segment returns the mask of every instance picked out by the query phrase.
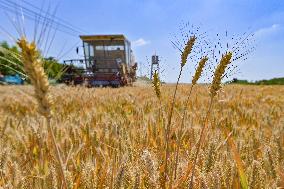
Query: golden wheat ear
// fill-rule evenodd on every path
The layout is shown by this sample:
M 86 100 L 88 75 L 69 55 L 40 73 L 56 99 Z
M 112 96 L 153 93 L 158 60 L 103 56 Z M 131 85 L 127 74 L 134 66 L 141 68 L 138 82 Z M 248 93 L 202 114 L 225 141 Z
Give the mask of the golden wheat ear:
M 210 90 L 210 94 L 211 96 L 209 104 L 208 110 L 205 117 L 202 125 L 202 129 L 200 135 L 197 145 L 197 147 L 193 162 L 193 166 L 192 173 L 191 175 L 189 188 L 193 189 L 193 182 L 195 171 L 195 169 L 199 153 L 204 141 L 204 136 L 206 136 L 207 129 L 208 125 L 208 120 L 212 109 L 214 97 L 216 96 L 218 92 L 221 87 L 221 81 L 227 67 L 231 62 L 232 54 L 232 52 L 226 52 L 222 57 L 214 73 L 214 75 Z
M 182 67 L 186 64 L 188 57 L 192 50 L 193 46 L 194 45 L 196 40 L 196 36 L 191 36 L 187 42 L 185 46 L 181 55 L 181 65 Z
M 223 55 L 218 66 L 217 67 L 214 73 L 214 75 L 210 90 L 210 93 L 212 97 L 216 96 L 217 92 L 221 89 L 221 81 L 227 67 L 231 62 L 232 54 L 233 56 L 232 52 L 228 52 Z
M 208 61 L 208 57 L 206 56 L 205 56 L 199 61 L 198 66 L 192 80 L 192 84 L 189 91 L 185 104 L 184 110 L 183 111 L 181 124 L 179 128 L 178 134 L 177 149 L 175 157 L 175 158 L 174 177 L 176 178 L 178 164 L 179 162 L 179 157 L 181 141 L 181 137 L 183 128 L 184 128 L 185 120 L 187 109 L 191 95 L 193 88 L 197 83 L 197 82 L 201 76 L 202 73 L 206 63 Z
M 206 56 L 204 57 L 199 61 L 198 66 L 192 80 L 192 85 L 195 85 L 201 76 L 202 73 L 205 65 L 208 60 L 208 57 Z
M 40 53 L 39 52 L 36 48 L 36 46 L 34 42 L 30 43 L 29 44 L 25 37 L 22 37 L 17 43 L 21 49 L 22 59 L 24 69 L 34 87 L 35 91 L 35 96 L 38 102 L 39 108 L 39 113 L 46 117 L 52 116 L 51 115 L 51 110 L 52 104 L 53 104 L 51 95 L 49 93 L 49 84 L 48 79 L 44 71 L 40 57 Z
M 160 82 L 159 75 L 157 71 L 156 69 L 153 75 L 153 83 L 152 81 L 153 85 L 156 95 L 160 100 L 161 96 L 160 84 L 161 86 Z
M 34 87 L 35 91 L 35 98 L 37 99 L 39 108 L 39 113 L 45 117 L 47 121 L 48 130 L 52 138 L 52 142 L 54 146 L 55 150 L 55 154 L 60 167 L 60 172 L 63 182 L 64 187 L 67 188 L 67 184 L 64 172 L 64 168 L 63 164 L 58 145 L 57 145 L 54 134 L 53 129 L 50 122 L 51 120 L 52 113 L 51 109 L 53 104 L 52 97 L 49 93 L 50 92 L 48 79 L 45 73 L 43 68 L 42 61 L 40 58 L 40 53 L 37 48 L 34 42 L 29 43 L 24 36 L 16 42 L 21 49 L 21 56 L 25 72 L 28 75 L 31 82 Z

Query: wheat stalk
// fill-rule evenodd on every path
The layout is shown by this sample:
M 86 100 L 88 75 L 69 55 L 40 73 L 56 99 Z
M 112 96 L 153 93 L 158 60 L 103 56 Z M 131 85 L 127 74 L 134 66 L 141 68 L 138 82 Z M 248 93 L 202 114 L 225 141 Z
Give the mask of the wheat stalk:
M 242 188 L 247 189 L 248 189 L 248 183 L 246 175 L 244 170 L 244 166 L 240 155 L 238 152 L 237 147 L 232 137 L 233 136 L 229 136 L 230 134 L 230 130 L 227 128 L 228 124 L 228 122 L 226 125 L 222 127 L 222 132 L 223 130 L 224 135 L 227 139 L 227 142 L 230 147 L 233 156 L 233 160 L 234 159 L 239 173 L 241 185 L 242 185 Z
M 182 52 L 181 57 L 181 64 L 177 81 L 176 83 L 174 92 L 171 104 L 168 118 L 168 122 L 166 128 L 165 141 L 166 139 L 166 148 L 165 163 L 165 167 L 164 182 L 166 182 L 166 178 L 168 170 L 168 166 L 169 148 L 169 136 L 171 124 L 173 114 L 174 104 L 175 106 L 176 95 L 178 87 L 183 69 L 184 65 L 186 64 L 187 60 L 188 57 L 191 52 L 197 38 L 195 37 L 197 36 L 191 36 L 188 40 Z
M 207 129 L 208 125 L 207 122 L 209 118 L 213 104 L 214 97 L 215 97 L 218 91 L 221 87 L 221 81 L 222 77 L 224 74 L 227 66 L 231 63 L 232 53 L 233 52 L 228 52 L 223 55 L 214 73 L 213 80 L 211 85 L 210 92 L 211 96 L 208 109 L 206 113 L 206 115 L 203 122 L 202 128 L 199 139 L 197 145 L 197 149 L 194 157 L 193 166 L 190 182 L 190 184 L 189 188 L 193 189 L 193 181 L 195 170 L 197 160 L 199 153 L 201 147 L 203 142 L 203 138 L 206 134 Z
M 51 119 L 52 113 L 51 109 L 53 103 L 51 95 L 49 93 L 49 84 L 48 79 L 44 71 L 40 57 L 40 53 L 37 49 L 35 42 L 29 43 L 24 36 L 17 42 L 17 43 L 21 49 L 21 56 L 24 67 L 25 72 L 29 77 L 31 82 L 34 87 L 36 100 L 38 101 L 39 109 L 38 108 L 39 113 L 45 117 L 47 121 L 47 126 L 52 139 L 53 144 L 55 149 L 57 160 L 60 166 L 60 171 L 63 181 L 64 187 L 67 189 L 67 184 L 64 172 L 63 164 L 62 160 L 57 143 L 56 142 L 52 126 L 51 125 Z
M 176 175 L 178 164 L 179 158 L 179 154 L 182 130 L 184 128 L 185 116 L 187 111 L 186 111 L 188 106 L 189 100 L 190 99 L 193 88 L 195 86 L 203 71 L 203 69 L 205 65 L 208 60 L 208 57 L 206 56 L 202 58 L 201 59 L 198 64 L 198 66 L 192 80 L 192 84 L 190 88 L 189 93 L 188 93 L 185 105 L 183 112 L 182 118 L 181 125 L 178 132 L 177 150 L 176 152 L 175 159 L 174 177 L 176 180 Z

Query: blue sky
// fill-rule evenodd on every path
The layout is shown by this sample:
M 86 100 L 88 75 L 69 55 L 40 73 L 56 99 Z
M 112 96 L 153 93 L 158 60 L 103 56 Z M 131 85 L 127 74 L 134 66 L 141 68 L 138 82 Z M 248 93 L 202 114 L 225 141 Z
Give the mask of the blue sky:
M 49 4 L 54 8 L 58 5 L 56 16 L 85 31 L 83 34 L 114 34 L 118 33 L 125 34 L 132 43 L 132 47 L 136 56 L 136 59 L 142 67 L 142 73 L 146 75 L 147 69 L 147 65 L 146 56 L 150 56 L 155 52 L 162 57 L 161 67 L 165 70 L 162 75 L 162 79 L 171 83 L 176 80 L 179 63 L 179 53 L 171 46 L 172 33 L 179 33 L 178 28 L 182 21 L 187 21 L 195 25 L 201 25 L 202 29 L 207 31 L 213 34 L 227 31 L 232 34 L 240 34 L 249 30 L 255 32 L 256 46 L 256 51 L 252 53 L 247 61 L 239 64 L 240 73 L 232 76 L 245 79 L 252 80 L 284 76 L 284 0 L 91 0 L 45 0 L 44 8 L 47 10 Z M 63 52 L 67 51 L 80 41 L 79 37 L 67 35 L 58 31 L 49 54 L 51 56 L 57 56 L 63 47 Z M 11 23 L 7 18 L 6 14 L 1 10 L 0 24 L 12 35 L 17 36 L 17 34 Z M 182 77 L 182 82 L 189 82 L 191 77 L 190 74 L 194 68 L 193 63 L 189 63 Z M 61 59 L 79 58 L 74 48 Z M 27 22 L 25 26 L 26 30 L 31 33 L 33 32 L 33 24 Z M 41 0 L 26 0 L 39 7 L 43 4 Z M 8 38 L 2 32 L 0 35 L 0 41 Z M 15 0 L 20 4 L 22 0 Z

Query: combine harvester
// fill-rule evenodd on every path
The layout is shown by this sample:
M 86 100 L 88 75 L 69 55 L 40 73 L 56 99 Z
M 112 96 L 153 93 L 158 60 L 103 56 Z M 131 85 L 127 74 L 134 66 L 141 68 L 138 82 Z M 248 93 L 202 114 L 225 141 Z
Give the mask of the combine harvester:
M 137 63 L 135 63 L 134 56 L 132 51 L 130 42 L 122 35 L 85 35 L 80 37 L 83 42 L 84 55 L 84 59 L 79 59 L 65 60 L 64 63 L 68 66 L 67 70 L 63 76 L 63 82 L 67 84 L 72 84 L 76 85 L 80 84 L 84 84 L 90 87 L 97 86 L 111 86 L 116 87 L 130 85 L 136 80 Z M 78 63 L 83 65 L 85 67 L 81 68 L 76 67 L 73 65 L 78 65 Z M 78 48 L 77 51 L 78 54 Z

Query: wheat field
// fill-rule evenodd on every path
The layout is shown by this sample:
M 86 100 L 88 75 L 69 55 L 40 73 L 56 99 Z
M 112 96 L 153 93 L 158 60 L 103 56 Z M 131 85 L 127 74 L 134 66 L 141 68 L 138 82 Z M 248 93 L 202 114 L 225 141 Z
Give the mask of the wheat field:
M 193 91 L 187 109 L 184 125 L 181 129 L 182 114 L 190 85 L 180 85 L 174 108 L 169 139 L 168 173 L 165 181 L 163 176 L 164 172 L 165 140 L 165 124 L 168 120 L 168 111 L 175 85 L 162 85 L 160 102 L 150 85 L 118 88 L 98 88 L 70 87 L 63 85 L 51 86 L 50 93 L 54 97 L 53 116 L 51 121 L 62 158 L 68 188 L 188 188 L 193 159 L 200 130 L 210 99 L 208 86 L 198 84 Z M 276 188 L 284 185 L 284 115 L 284 86 L 258 86 L 226 85 L 215 99 L 214 106 L 209 121 L 208 130 L 195 168 L 194 183 L 195 188 L 241 188 L 238 163 L 236 163 L 230 146 L 232 141 L 240 155 L 249 188 Z M 48 132 L 46 119 L 38 113 L 37 106 L 32 86 L 0 86 L 0 188 L 60 188 L 62 179 L 60 175 L 51 139 Z

